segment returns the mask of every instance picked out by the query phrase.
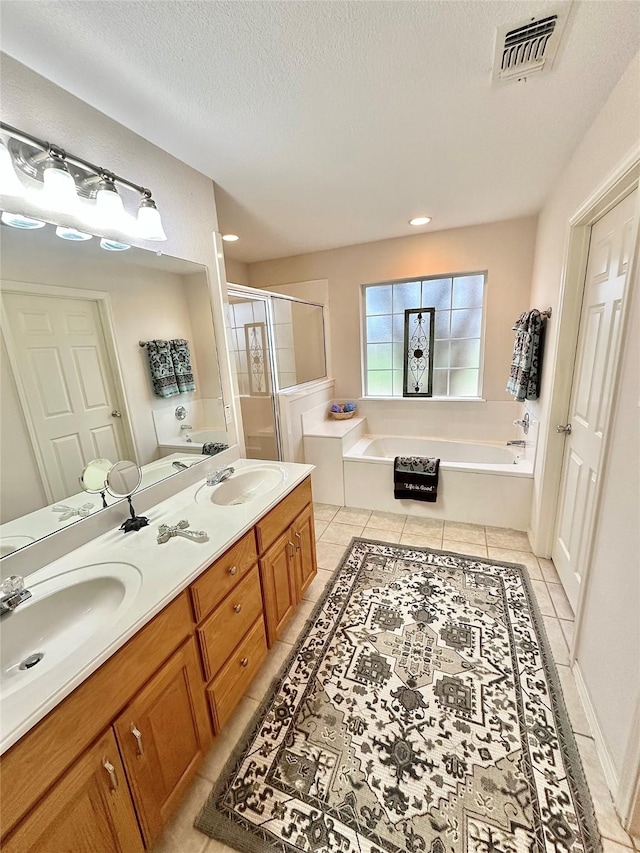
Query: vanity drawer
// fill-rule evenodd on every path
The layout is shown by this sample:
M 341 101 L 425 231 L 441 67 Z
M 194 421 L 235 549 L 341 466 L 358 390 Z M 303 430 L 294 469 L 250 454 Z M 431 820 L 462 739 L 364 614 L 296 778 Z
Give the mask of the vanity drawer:
M 198 622 L 210 613 L 216 606 L 243 577 L 257 560 L 256 542 L 253 529 L 246 534 L 195 581 L 190 587 L 191 598 L 195 621 Z
M 286 497 L 263 518 L 255 526 L 259 553 L 262 554 L 281 533 L 291 524 L 304 508 L 312 502 L 311 480 L 308 478 Z
M 234 651 L 228 661 L 207 689 L 208 696 L 217 734 L 242 698 L 266 657 L 267 649 L 263 617 L 260 617 L 243 641 Z
M 210 680 L 223 665 L 235 647 L 240 643 L 247 632 L 263 612 L 262 596 L 258 569 L 256 565 L 197 630 L 203 661 L 206 681 Z

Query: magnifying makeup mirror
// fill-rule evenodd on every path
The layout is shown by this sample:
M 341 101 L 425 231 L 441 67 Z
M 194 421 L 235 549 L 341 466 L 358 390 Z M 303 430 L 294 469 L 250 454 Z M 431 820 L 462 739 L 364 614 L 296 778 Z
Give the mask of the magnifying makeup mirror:
M 105 458 L 99 458 L 91 461 L 83 470 L 79 479 L 82 489 L 89 494 L 100 494 L 102 498 L 102 503 L 104 509 L 108 506 L 105 495 L 107 477 L 114 464 L 109 460 Z
M 129 504 L 130 518 L 125 520 L 120 529 L 125 532 L 136 531 L 149 524 L 147 517 L 137 517 L 130 497 L 139 489 L 142 478 L 142 470 L 133 462 L 125 460 L 115 463 L 110 469 L 106 478 L 106 488 L 110 495 L 119 499 L 126 498 Z

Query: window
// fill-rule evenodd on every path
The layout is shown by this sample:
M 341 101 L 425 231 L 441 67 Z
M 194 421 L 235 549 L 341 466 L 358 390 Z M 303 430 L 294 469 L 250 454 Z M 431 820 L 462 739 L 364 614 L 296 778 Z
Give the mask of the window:
M 403 397 L 405 314 L 406 309 L 435 308 L 432 397 L 478 397 L 480 393 L 482 347 L 483 305 L 486 273 L 474 273 L 368 285 L 364 285 L 364 351 L 365 395 Z

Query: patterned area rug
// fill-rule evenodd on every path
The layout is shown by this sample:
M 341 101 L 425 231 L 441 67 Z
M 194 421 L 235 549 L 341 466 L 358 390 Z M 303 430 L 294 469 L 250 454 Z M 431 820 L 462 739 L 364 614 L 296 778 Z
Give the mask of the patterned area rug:
M 601 849 L 590 798 L 539 613 L 523 567 L 443 552 L 355 539 L 301 637 L 242 738 L 195 823 L 202 832 L 246 853 L 264 853 L 268 850 L 343 853 L 592 853 Z

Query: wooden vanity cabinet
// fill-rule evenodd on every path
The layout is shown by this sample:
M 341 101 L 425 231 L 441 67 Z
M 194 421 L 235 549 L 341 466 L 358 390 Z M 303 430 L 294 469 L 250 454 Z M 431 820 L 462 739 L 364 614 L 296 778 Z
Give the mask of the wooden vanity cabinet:
M 143 853 L 144 849 L 131 797 L 113 731 L 110 729 L 71 766 L 49 794 L 36 805 L 14 833 L 2 842 L 3 853 L 76 853 L 83 851 L 94 853 Z
M 267 655 L 267 648 L 278 638 L 316 573 L 315 541 L 309 477 L 259 521 L 155 617 L 2 756 L 0 828 L 1 846 L 6 853 L 137 853 L 152 846 L 187 789 L 212 740 L 212 724 L 217 734 L 242 698 Z
M 312 505 L 308 505 L 292 524 L 293 540 L 296 549 L 295 554 L 295 570 L 297 597 L 298 602 L 302 599 L 304 593 L 317 574 L 317 566 L 314 519 Z
M 261 554 L 259 562 L 262 585 L 267 635 L 269 647 L 278 639 L 317 572 L 314 523 L 311 499 L 311 483 L 307 479 L 256 525 L 258 547 Z
M 295 546 L 292 541 L 291 530 L 287 529 L 260 558 L 260 567 L 266 622 L 268 644 L 270 648 L 281 634 L 294 611 L 298 600 L 296 585 L 296 571 Z
M 194 638 L 190 639 L 170 658 L 114 722 L 114 728 L 146 844 L 150 845 L 160 834 L 169 817 L 184 795 L 211 742 L 211 736 L 206 705 L 202 691 L 202 681 Z

